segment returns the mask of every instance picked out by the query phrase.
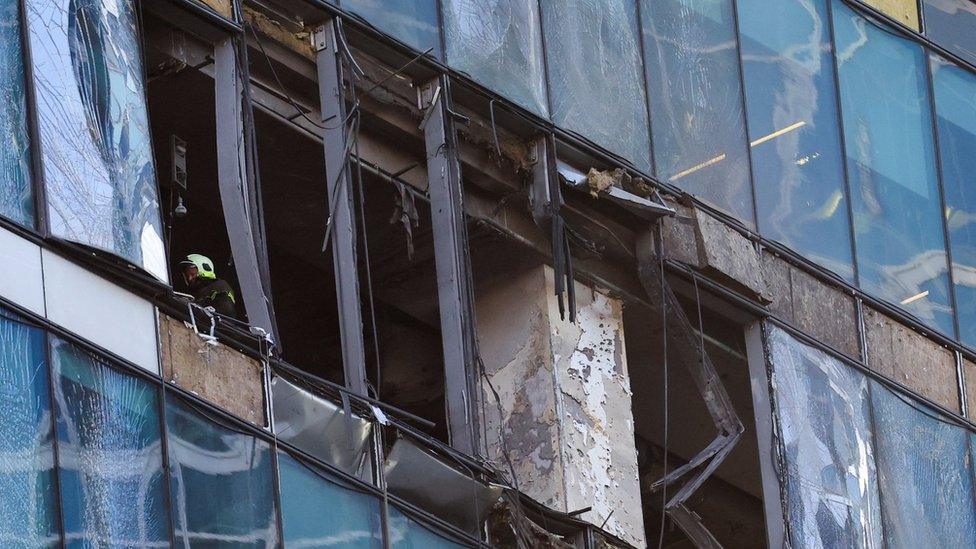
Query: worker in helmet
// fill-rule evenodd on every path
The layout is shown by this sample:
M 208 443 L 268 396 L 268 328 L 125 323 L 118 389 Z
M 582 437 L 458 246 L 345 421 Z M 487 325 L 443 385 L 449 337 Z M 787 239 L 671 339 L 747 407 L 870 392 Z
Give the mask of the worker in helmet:
M 194 302 L 203 307 L 212 307 L 218 314 L 236 318 L 237 314 L 234 293 L 230 285 L 224 280 L 217 278 L 212 261 L 207 257 L 200 254 L 189 254 L 180 264 L 182 274 L 190 294 L 194 296 Z

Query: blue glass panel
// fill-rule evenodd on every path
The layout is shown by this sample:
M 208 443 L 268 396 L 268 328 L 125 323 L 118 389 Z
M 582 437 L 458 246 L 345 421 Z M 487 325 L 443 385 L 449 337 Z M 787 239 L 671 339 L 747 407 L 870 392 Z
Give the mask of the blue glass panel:
M 731 0 L 641 0 L 641 11 L 653 135 L 654 158 L 657 176 L 726 211 L 750 226 L 754 223 L 752 191 L 749 180 L 750 173 L 733 10 Z
M 857 14 L 841 0 L 832 3 L 846 151 L 855 229 L 855 245 L 861 287 L 867 292 L 903 307 L 931 326 L 951 335 L 953 331 L 942 215 L 936 168 L 931 110 L 928 91 L 926 55 L 920 46 L 876 26 Z
M 390 538 L 390 547 L 397 549 L 457 549 L 465 546 L 446 539 L 438 534 L 405 515 L 395 507 L 390 504 L 388 515 L 388 522 Z
M 107 250 L 166 280 L 168 272 L 162 238 L 158 197 L 143 82 L 142 51 L 139 42 L 134 0 L 26 0 L 37 114 L 50 227 L 55 236 Z
M 943 181 L 946 206 L 946 218 L 953 261 L 953 270 L 960 335 L 963 342 L 976 346 L 976 188 L 973 177 L 976 172 L 976 75 L 934 56 L 932 62 Z
M 167 416 L 172 512 L 176 528 L 176 543 L 181 546 L 234 547 L 273 547 L 277 542 L 277 526 L 275 514 L 272 455 L 268 444 L 251 436 L 225 428 L 210 420 L 176 397 L 167 397 Z
M 443 4 L 444 14 L 444 28 L 448 63 L 522 106 L 543 116 L 548 116 L 545 85 L 540 15 L 537 3 L 520 0 L 445 0 Z
M 976 65 L 976 4 L 971 0 L 923 0 L 923 12 L 926 35 L 933 41 L 972 64 Z
M 0 215 L 24 226 L 34 227 L 35 217 L 30 170 L 29 136 L 27 130 L 27 115 L 22 41 L 20 31 L 20 14 L 17 0 L 2 0 L 0 4 Z
M 148 382 L 117 371 L 76 346 L 52 336 L 51 341 L 56 403 L 62 512 L 67 546 L 72 547 L 110 546 L 168 547 L 170 543 L 168 513 L 165 502 L 157 390 Z
M 870 548 L 883 546 L 878 485 L 873 448 L 867 379 L 864 375 L 826 354 L 802 344 L 780 329 L 770 327 L 768 339 L 769 359 L 772 365 L 777 424 L 785 465 L 784 485 L 792 545 L 796 547 L 829 547 Z
M 767 237 L 778 241 L 853 282 L 851 238 L 838 114 L 835 75 L 832 56 L 826 0 L 738 0 L 741 48 L 759 232 Z
M 17 321 L 8 311 L 0 309 L 0 542 L 5 547 L 31 548 L 56 546 L 59 541 L 55 504 L 52 437 L 53 430 L 44 332 Z
M 278 452 L 280 493 L 285 546 L 316 548 L 324 547 L 349 548 L 378 548 L 383 547 L 380 502 L 366 493 L 341 485 L 326 474 L 301 463 L 283 452 Z
M 541 0 L 543 25 L 549 69 L 552 117 L 557 125 L 581 135 L 634 163 L 639 168 L 649 172 L 651 165 L 647 114 L 636 5 L 632 0 Z
M 897 395 L 879 383 L 871 381 L 871 394 L 875 427 L 875 442 L 882 508 L 887 547 L 912 549 L 926 547 L 976 547 L 976 512 L 973 501 L 973 481 L 966 429 L 949 423 L 936 412 L 916 402 L 912 403 L 907 396 Z
M 433 47 L 431 55 L 439 58 L 441 54 L 436 0 L 339 0 L 339 4 L 342 8 L 357 14 L 381 31 L 389 34 L 419 51 L 425 51 Z

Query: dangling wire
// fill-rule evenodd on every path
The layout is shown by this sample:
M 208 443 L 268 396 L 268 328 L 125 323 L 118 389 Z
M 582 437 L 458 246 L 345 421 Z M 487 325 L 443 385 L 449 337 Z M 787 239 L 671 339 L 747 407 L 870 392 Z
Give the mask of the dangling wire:
M 666 478 L 668 473 L 669 401 L 669 389 L 668 336 L 667 332 L 668 310 L 668 301 L 665 297 L 665 287 L 666 283 L 665 274 L 663 223 L 659 221 L 658 230 L 659 241 L 658 246 L 658 254 L 660 271 L 662 336 L 663 368 L 663 469 L 662 478 Z M 663 549 L 664 536 L 666 521 L 666 512 L 668 499 L 667 494 L 667 482 L 662 487 L 662 497 L 660 527 L 658 543 L 658 549 Z

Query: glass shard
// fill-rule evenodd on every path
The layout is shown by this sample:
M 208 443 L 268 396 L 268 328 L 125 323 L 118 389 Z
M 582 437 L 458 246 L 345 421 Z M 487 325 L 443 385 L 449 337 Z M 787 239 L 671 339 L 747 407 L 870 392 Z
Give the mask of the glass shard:
M 62 513 L 67 547 L 114 546 L 137 547 L 168 547 L 170 543 L 168 512 L 165 503 L 157 390 L 150 383 L 115 370 L 92 355 L 64 340 L 51 336 L 51 352 L 57 407 L 57 427 Z
M 134 0 L 25 0 L 27 15 L 45 189 L 51 232 L 55 236 L 111 252 L 143 268 L 160 279 L 167 280 L 167 268 L 161 228 L 159 203 L 144 90 L 142 57 Z

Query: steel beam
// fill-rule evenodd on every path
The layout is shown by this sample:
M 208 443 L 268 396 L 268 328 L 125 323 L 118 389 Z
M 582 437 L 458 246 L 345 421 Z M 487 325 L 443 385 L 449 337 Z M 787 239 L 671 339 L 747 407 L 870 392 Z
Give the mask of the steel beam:
M 450 443 L 455 449 L 474 456 L 484 456 L 480 433 L 480 383 L 476 352 L 473 316 L 473 292 L 463 203 L 458 148 L 450 104 L 449 80 L 441 75 L 419 89 L 419 105 L 425 112 L 421 126 L 424 135 L 432 222 L 445 377 L 445 396 Z
M 270 334 L 274 334 L 273 312 L 261 276 L 261 265 L 258 257 L 248 190 L 244 143 L 242 80 L 238 69 L 237 48 L 233 38 L 228 38 L 214 45 L 215 110 L 218 166 L 218 183 L 222 207 L 237 276 L 241 288 L 242 298 L 249 322 L 253 326 L 261 328 Z
M 325 160 L 325 171 L 329 204 L 335 206 L 329 213 L 329 221 L 332 225 L 330 239 L 334 266 L 345 384 L 351 390 L 360 395 L 367 395 L 367 384 L 361 303 L 359 289 L 356 224 L 354 198 L 348 168 L 349 157 L 348 114 L 343 92 L 343 64 L 336 31 L 337 22 L 333 20 L 315 30 L 314 37 Z

